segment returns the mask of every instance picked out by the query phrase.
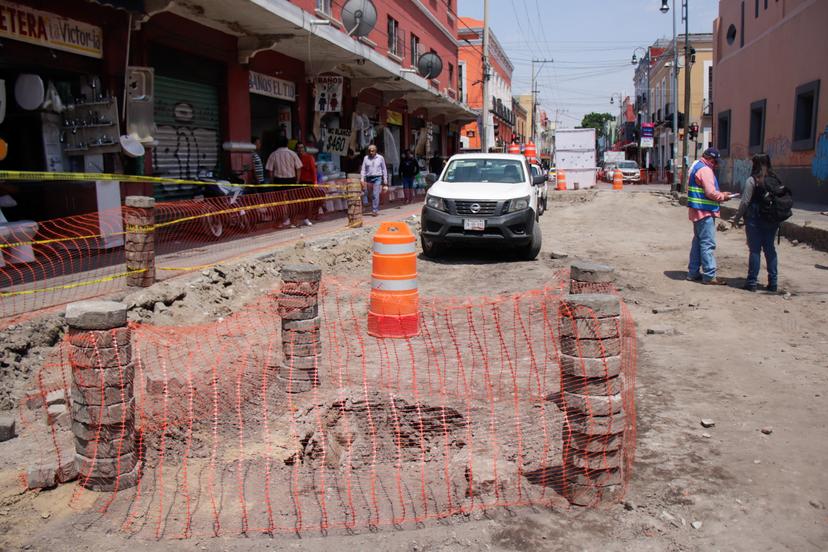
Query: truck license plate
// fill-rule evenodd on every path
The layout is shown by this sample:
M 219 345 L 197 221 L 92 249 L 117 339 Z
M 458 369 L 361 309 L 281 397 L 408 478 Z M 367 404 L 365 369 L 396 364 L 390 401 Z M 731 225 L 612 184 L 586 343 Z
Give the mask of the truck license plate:
M 485 219 L 464 219 L 464 230 L 477 231 L 481 231 L 485 230 Z

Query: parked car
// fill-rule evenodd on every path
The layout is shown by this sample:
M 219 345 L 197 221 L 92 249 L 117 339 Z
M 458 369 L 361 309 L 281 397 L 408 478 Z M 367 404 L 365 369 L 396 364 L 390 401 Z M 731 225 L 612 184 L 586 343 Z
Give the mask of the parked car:
M 612 182 L 613 177 L 616 166 L 616 162 L 604 162 L 603 166 L 599 170 L 598 179 L 607 182 Z
M 617 167 L 621 170 L 624 182 L 636 183 L 640 182 L 641 176 L 639 167 L 636 161 L 631 160 L 619 161 Z
M 422 211 L 421 240 L 424 256 L 437 257 L 445 246 L 453 244 L 475 244 L 501 246 L 514 249 L 526 260 L 533 260 L 540 253 L 542 238 L 538 222 L 542 187 L 546 182 L 545 175 L 534 176 L 528 162 L 522 155 L 471 153 L 452 156 L 437 181 L 428 191 Z
M 537 163 L 536 161 L 532 161 L 530 164 L 533 180 L 539 176 L 544 176 L 544 184 L 540 186 L 539 192 L 540 192 L 538 208 L 538 215 L 542 216 L 547 209 L 548 189 L 548 181 L 546 173 L 541 164 Z

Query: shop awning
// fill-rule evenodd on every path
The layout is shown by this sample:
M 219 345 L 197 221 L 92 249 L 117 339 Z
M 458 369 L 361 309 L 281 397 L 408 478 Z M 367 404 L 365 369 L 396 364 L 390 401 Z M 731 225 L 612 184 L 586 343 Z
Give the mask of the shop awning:
M 87 1 L 98 4 L 124 10 L 129 12 L 138 13 L 144 13 L 145 9 L 144 0 L 87 0 Z
M 394 60 L 375 50 L 369 40 L 350 38 L 335 19 L 330 25 L 319 24 L 321 20 L 286 0 L 199 0 L 198 7 L 170 0 L 144 0 L 148 15 L 167 11 L 239 37 L 239 61 L 246 64 L 257 51 L 273 49 L 284 55 L 303 61 L 308 76 L 331 72 L 350 78 L 353 92 L 368 88 L 380 90 L 388 102 L 403 97 L 412 109 L 426 108 L 431 116 L 443 116 L 446 122 L 464 122 L 476 120 L 477 114 L 466 106 L 449 97 L 447 92 L 436 89 L 430 81 L 410 72 L 401 72 L 402 66 Z

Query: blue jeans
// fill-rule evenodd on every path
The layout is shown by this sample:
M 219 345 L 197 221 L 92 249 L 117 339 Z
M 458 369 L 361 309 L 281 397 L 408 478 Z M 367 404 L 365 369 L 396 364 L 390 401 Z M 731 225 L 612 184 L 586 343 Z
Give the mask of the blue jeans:
M 688 268 L 688 277 L 696 279 L 701 275 L 706 282 L 715 278 L 717 269 L 715 256 L 714 252 L 716 247 L 716 218 L 712 216 L 708 216 L 698 221 L 694 222 L 694 235 L 691 246 Z
M 379 209 L 380 197 L 382 186 L 383 179 L 382 176 L 367 176 L 366 181 L 371 184 L 372 192 L 372 196 L 371 200 L 372 204 L 372 212 L 377 213 Z
M 414 181 L 415 177 L 413 176 L 407 176 L 403 175 L 402 178 L 403 185 L 404 189 L 409 189 L 413 188 L 414 184 Z
M 746 221 L 746 233 L 749 252 L 748 275 L 746 285 L 753 286 L 757 285 L 761 261 L 761 252 L 764 251 L 765 258 L 768 275 L 768 286 L 777 286 L 778 272 L 778 261 L 774 242 L 779 225 L 748 217 Z

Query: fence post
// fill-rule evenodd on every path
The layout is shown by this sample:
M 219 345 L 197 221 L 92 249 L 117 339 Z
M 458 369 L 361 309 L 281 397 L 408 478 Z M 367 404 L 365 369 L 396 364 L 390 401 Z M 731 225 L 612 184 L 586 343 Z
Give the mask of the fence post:
M 85 301 L 71 304 L 66 308 L 66 320 L 68 324 L 69 359 L 72 372 L 71 400 L 72 404 L 72 428 L 75 446 L 75 458 L 81 486 L 94 491 L 115 491 L 129 488 L 137 484 L 141 469 L 135 435 L 134 367 L 132 360 L 131 332 L 127 325 L 126 305 L 110 301 Z
M 561 398 L 565 419 L 563 434 L 563 476 L 564 495 L 573 504 L 586 506 L 619 500 L 623 496 L 624 468 L 623 442 L 626 425 L 624 406 L 624 379 L 622 375 L 620 299 L 616 296 L 607 294 L 577 294 L 565 296 L 561 304 L 559 336 L 560 343 Z
M 615 272 L 613 267 L 608 265 L 599 264 L 587 261 L 576 261 L 570 264 L 570 294 L 577 294 L 585 292 L 607 292 L 615 280 Z
M 282 284 L 278 298 L 278 313 L 282 320 L 282 345 L 283 357 L 279 377 L 287 384 L 287 392 L 292 393 L 306 392 L 320 385 L 318 369 L 322 351 L 321 338 L 321 328 L 318 305 L 318 298 L 321 276 L 321 268 L 308 264 L 284 266 L 281 272 Z
M 360 175 L 356 174 L 348 174 L 346 190 L 347 194 L 347 204 L 348 226 L 351 228 L 361 228 L 363 225 L 362 210 L 362 187 Z
M 125 205 L 126 238 L 125 249 L 127 277 L 127 285 L 131 287 L 150 287 L 155 281 L 155 198 L 142 196 L 126 196 Z

